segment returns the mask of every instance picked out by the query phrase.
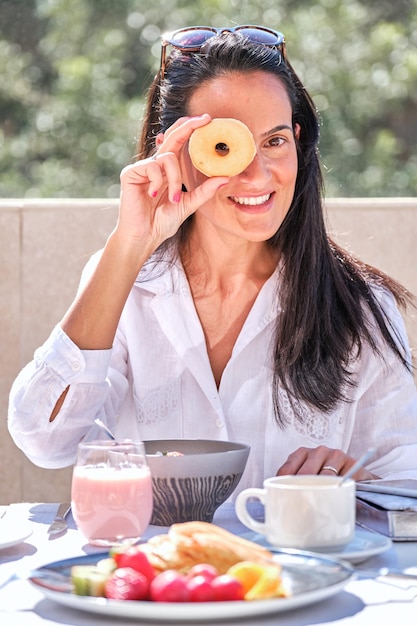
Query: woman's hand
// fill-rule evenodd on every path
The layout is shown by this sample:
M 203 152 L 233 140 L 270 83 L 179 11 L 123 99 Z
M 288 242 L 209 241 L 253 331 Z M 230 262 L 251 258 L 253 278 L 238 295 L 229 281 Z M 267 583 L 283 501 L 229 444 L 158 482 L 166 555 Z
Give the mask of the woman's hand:
M 87 282 L 83 285 L 61 322 L 61 327 L 79 348 L 85 350 L 102 350 L 111 348 L 123 308 L 141 267 L 161 243 L 176 233 L 182 222 L 203 204 L 213 197 L 219 187 L 227 182 L 229 178 L 220 177 L 203 180 L 201 185 L 194 184 L 189 192 L 182 192 L 182 182 L 185 175 L 181 165 L 186 169 L 190 160 L 184 149 L 194 129 L 210 122 L 210 115 L 180 119 L 163 135 L 157 137 L 158 150 L 155 155 L 127 167 L 121 172 L 121 193 L 118 220 L 115 228 L 108 238 L 97 264 Z M 62 398 L 52 415 L 51 420 L 59 410 L 62 403 Z
M 128 166 L 121 172 L 121 192 L 119 218 L 116 232 L 129 240 L 136 246 L 140 243 L 151 253 L 164 241 L 175 234 L 184 220 L 212 197 L 220 186 L 226 183 L 228 179 L 224 177 L 219 177 L 207 179 L 193 190 L 186 192 L 181 191 L 184 177 L 181 166 L 181 156 L 188 140 L 195 129 L 210 122 L 210 116 L 206 114 L 199 117 L 183 118 L 176 121 L 164 135 L 160 135 L 157 140 L 158 150 L 154 156 Z
M 332 449 L 324 446 L 320 446 L 316 448 L 309 448 L 301 447 L 290 454 L 286 462 L 277 470 L 277 475 L 294 474 L 311 474 L 338 475 L 342 476 L 352 467 L 356 460 L 339 449 Z M 378 478 L 363 467 L 356 472 L 352 478 L 357 481 Z

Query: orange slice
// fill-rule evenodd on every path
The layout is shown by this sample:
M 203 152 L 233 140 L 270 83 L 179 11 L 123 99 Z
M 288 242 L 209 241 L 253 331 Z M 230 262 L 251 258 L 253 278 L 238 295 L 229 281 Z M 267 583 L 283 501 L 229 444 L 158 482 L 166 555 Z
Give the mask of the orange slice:
M 279 570 L 273 566 L 264 567 L 264 571 L 252 587 L 248 591 L 245 595 L 245 600 L 253 600 L 287 596 L 282 585 L 282 581 Z
M 264 571 L 265 567 L 258 563 L 250 561 L 241 561 L 232 566 L 228 569 L 227 574 L 235 578 L 241 582 L 245 595 L 255 584 L 262 575 Z

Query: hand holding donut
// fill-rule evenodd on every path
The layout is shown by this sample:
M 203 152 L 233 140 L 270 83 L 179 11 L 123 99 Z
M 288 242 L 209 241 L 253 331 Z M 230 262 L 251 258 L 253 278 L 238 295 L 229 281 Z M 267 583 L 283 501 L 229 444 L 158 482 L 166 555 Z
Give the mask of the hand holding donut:
M 154 156 L 137 162 L 124 168 L 121 174 L 121 192 L 119 218 L 117 229 L 119 233 L 134 240 L 137 246 L 138 239 L 145 244 L 150 253 L 164 241 L 175 234 L 184 220 L 212 197 L 220 186 L 228 180 L 224 178 L 208 179 L 194 189 L 187 192 L 182 191 L 183 176 L 180 159 L 183 149 L 193 132 L 210 119 L 208 115 L 197 117 L 179 119 L 163 134 L 158 137 L 158 150 Z

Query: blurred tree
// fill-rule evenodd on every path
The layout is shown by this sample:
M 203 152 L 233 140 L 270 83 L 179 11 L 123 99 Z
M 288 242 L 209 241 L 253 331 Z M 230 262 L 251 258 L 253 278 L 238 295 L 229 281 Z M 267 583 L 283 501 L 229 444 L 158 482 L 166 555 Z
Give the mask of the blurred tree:
M 118 178 L 120 170 L 134 156 L 136 135 L 140 125 L 144 95 L 159 62 L 159 39 L 162 32 L 193 24 L 232 25 L 236 23 L 264 24 L 283 31 L 287 38 L 289 57 L 314 98 L 322 117 L 322 134 L 320 148 L 324 165 L 327 194 L 334 196 L 411 196 L 417 193 L 417 45 L 417 0 L 349 0 L 262 0 L 169 0 L 117 0 L 0 0 L 0 197 L 116 197 L 119 191 Z

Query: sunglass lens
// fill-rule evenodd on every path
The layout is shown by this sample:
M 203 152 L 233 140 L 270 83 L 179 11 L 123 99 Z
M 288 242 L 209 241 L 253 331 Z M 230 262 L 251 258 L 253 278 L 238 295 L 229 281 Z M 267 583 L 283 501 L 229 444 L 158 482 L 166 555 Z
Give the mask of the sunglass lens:
M 268 46 L 272 46 L 281 44 L 284 38 L 278 32 L 277 34 L 271 31 L 247 27 L 245 28 L 239 29 L 239 32 L 248 38 L 250 42 L 254 43 Z
M 190 49 L 194 48 L 198 48 L 202 46 L 208 39 L 216 35 L 216 32 L 211 30 L 199 29 L 193 30 L 187 30 L 179 31 L 173 34 L 169 41 L 173 45 L 179 48 Z

